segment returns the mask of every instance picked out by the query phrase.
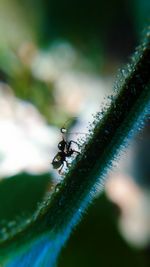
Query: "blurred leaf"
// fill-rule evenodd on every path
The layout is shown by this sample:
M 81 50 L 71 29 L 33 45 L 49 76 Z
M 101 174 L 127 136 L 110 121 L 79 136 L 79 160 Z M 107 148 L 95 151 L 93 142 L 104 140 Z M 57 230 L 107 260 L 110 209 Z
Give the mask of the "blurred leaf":
M 36 210 L 37 204 L 37 203 L 42 201 L 43 198 L 49 183 L 50 183 L 50 178 L 49 174 L 37 175 L 30 175 L 26 173 L 22 173 L 17 175 L 10 178 L 4 179 L 0 181 L 0 219 L 13 220 L 17 216 L 23 214 L 21 213 L 27 214 L 25 213 L 32 215 L 35 210 Z

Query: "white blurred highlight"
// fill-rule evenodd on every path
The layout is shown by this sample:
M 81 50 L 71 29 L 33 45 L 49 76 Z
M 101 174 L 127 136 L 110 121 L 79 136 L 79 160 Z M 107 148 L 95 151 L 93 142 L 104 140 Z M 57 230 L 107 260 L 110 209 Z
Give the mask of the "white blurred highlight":
M 126 240 L 133 245 L 137 247 L 143 247 L 149 244 L 150 240 L 150 204 L 149 206 L 150 200 L 150 191 L 144 191 L 135 184 L 131 177 L 126 175 L 122 173 L 116 173 L 110 176 L 106 184 L 106 192 L 108 196 L 121 210 L 121 214 L 119 220 L 119 227 L 121 232 Z
M 54 154 L 54 148 L 58 141 L 59 136 L 56 129 L 47 125 L 44 119 L 33 105 L 27 102 L 17 99 L 13 94 L 10 88 L 1 82 L 0 87 L 0 177 L 3 177 L 15 174 L 19 172 L 24 171 L 35 173 L 49 172 L 51 168 L 51 160 Z

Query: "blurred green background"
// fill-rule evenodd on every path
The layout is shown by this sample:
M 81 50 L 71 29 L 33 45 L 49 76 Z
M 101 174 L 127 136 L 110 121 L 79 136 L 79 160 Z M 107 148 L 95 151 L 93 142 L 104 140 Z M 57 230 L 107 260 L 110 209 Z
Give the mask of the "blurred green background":
M 29 223 L 38 211 L 40 204 L 44 199 L 46 194 L 51 194 L 52 187 L 56 185 L 60 178 L 52 168 L 50 163 L 57 150 L 57 143 L 60 138 L 59 129 L 69 118 L 72 122 L 76 116 L 78 131 L 82 127 L 86 127 L 86 123 L 91 119 L 90 115 L 98 110 L 105 95 L 112 93 L 112 84 L 118 68 L 128 60 L 141 36 L 141 32 L 150 20 L 150 0 L 125 0 L 95 1 L 37 0 L 0 0 L 0 141 L 0 237 L 2 241 L 19 229 Z M 110 267 L 129 266 L 145 267 L 150 265 L 150 227 L 149 190 L 135 182 L 136 177 L 128 171 L 129 165 L 125 166 L 120 164 L 120 169 L 111 176 L 116 177 L 119 172 L 120 178 L 114 183 L 110 184 L 104 193 L 98 196 L 87 212 L 79 226 L 77 226 L 62 252 L 58 263 L 58 267 L 91 266 L 95 267 L 100 266 Z M 131 156 L 130 169 L 134 164 L 134 156 Z M 128 184 L 124 183 L 126 176 L 130 176 Z M 119 187 L 123 180 L 123 187 Z M 126 205 L 125 194 L 128 200 Z M 142 215 L 143 221 L 139 220 Z M 147 138 L 149 143 L 149 133 Z M 130 197 L 134 194 L 134 199 Z

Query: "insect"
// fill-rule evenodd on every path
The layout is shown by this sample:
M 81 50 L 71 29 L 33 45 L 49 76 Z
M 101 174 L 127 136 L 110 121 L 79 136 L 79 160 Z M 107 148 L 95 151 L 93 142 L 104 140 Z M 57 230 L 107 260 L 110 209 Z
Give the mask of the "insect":
M 58 145 L 59 152 L 56 154 L 52 161 L 52 165 L 54 169 L 58 169 L 60 175 L 63 168 L 65 165 L 65 163 L 68 168 L 69 166 L 69 162 L 68 164 L 67 158 L 69 158 L 75 153 L 80 154 L 80 152 L 76 150 L 72 149 L 72 145 L 73 143 L 77 145 L 78 147 L 78 143 L 72 140 L 71 140 L 68 142 L 65 135 L 67 131 L 65 127 L 62 127 L 60 130 L 60 131 L 62 134 L 62 141 L 59 142 Z

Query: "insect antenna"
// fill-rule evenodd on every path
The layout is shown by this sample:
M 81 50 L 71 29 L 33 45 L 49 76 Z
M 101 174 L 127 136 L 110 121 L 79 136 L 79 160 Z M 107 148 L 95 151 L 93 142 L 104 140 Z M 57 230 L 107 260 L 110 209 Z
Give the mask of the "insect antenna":
M 68 134 L 75 135 L 82 134 L 87 135 L 89 133 L 79 132 L 67 132 Z
M 62 137 L 65 141 L 67 138 L 67 136 L 72 135 L 82 135 L 86 136 L 90 133 L 84 132 L 77 132 L 79 131 L 75 132 L 70 131 L 66 128 L 72 128 L 72 126 L 76 123 L 77 119 L 77 117 L 73 117 L 73 118 L 67 120 L 64 124 L 60 129 L 61 135 L 62 133 Z M 69 127 L 65 127 L 68 125 L 69 123 Z M 71 124 L 70 122 L 71 120 Z
M 62 134 L 62 138 L 65 139 L 66 138 L 66 134 L 70 134 L 67 129 L 68 127 L 67 127 L 69 123 L 69 129 L 76 121 L 77 119 L 77 117 L 72 117 L 74 118 L 69 118 L 63 125 L 60 129 L 60 131 Z

